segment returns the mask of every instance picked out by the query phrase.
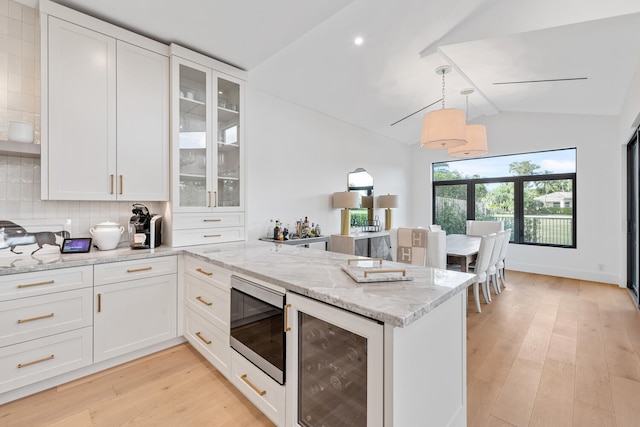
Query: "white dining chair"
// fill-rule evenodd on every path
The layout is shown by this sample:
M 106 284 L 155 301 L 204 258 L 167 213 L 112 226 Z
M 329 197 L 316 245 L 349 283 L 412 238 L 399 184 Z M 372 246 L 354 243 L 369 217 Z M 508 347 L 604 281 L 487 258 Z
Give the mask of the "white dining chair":
M 485 301 L 488 305 L 491 302 L 488 287 L 488 278 L 487 271 L 495 243 L 496 239 L 496 234 L 495 233 L 482 236 L 476 261 L 473 268 L 475 276 L 473 287 L 474 297 L 475 302 L 478 313 L 481 313 L 479 293 L 479 287 L 482 283 L 482 290 Z
M 493 233 L 496 233 L 504 230 L 504 223 L 501 221 L 488 221 L 470 220 L 466 220 L 466 235 L 481 236 Z
M 493 250 L 491 256 L 487 270 L 488 281 L 490 281 L 493 286 L 496 295 L 500 293 L 500 286 L 498 282 L 498 264 L 500 257 L 505 238 L 504 237 L 507 232 L 505 230 L 500 232 L 496 233 L 496 237 Z M 490 293 L 489 294 L 489 298 L 491 298 Z
M 497 272 L 499 279 L 502 283 L 502 287 L 506 288 L 506 284 L 504 271 L 505 267 L 505 261 L 512 230 L 513 229 L 506 229 L 505 233 L 498 261 L 496 266 Z M 499 290 L 501 285 L 498 285 Z

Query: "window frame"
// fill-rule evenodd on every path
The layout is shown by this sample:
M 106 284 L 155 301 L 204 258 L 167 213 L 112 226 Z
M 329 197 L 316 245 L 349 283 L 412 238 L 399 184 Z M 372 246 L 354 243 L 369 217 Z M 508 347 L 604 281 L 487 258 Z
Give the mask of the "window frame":
M 436 187 L 447 185 L 466 185 L 467 191 L 467 220 L 475 220 L 475 184 L 500 183 L 513 182 L 514 188 L 514 221 L 513 238 L 509 243 L 533 246 L 556 247 L 577 249 L 577 213 L 576 207 L 577 191 L 576 182 L 577 172 L 572 173 L 529 175 L 483 178 L 475 178 L 437 181 L 432 180 L 432 214 L 433 222 L 436 223 Z M 530 181 L 542 181 L 545 180 L 572 180 L 572 198 L 571 202 L 572 214 L 572 224 L 571 228 L 572 238 L 572 245 L 563 245 L 544 243 L 528 242 L 524 241 L 524 183 Z M 432 162 L 432 174 L 434 164 Z M 435 162 L 438 163 L 448 163 L 446 162 Z

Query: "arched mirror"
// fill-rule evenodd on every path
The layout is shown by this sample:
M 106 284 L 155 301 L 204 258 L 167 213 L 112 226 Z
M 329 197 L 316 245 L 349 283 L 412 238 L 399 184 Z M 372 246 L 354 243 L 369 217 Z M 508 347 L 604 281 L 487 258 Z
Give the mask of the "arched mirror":
M 348 190 L 361 193 L 362 199 L 360 209 L 352 209 L 350 212 L 350 220 L 352 226 L 358 227 L 364 231 L 379 231 L 379 223 L 374 217 L 374 192 L 373 177 L 363 168 L 358 168 L 353 171 L 348 173 Z

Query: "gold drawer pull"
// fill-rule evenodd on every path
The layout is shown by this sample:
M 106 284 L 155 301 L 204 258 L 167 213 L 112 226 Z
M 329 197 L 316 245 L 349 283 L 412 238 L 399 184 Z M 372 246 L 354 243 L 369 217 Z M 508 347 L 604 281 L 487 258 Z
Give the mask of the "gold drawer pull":
M 203 270 L 204 269 L 198 268 L 196 271 L 203 274 L 208 276 L 212 276 L 213 274 L 212 272 L 208 272 Z
M 362 258 L 358 259 L 348 259 L 347 262 L 349 266 L 352 262 L 373 261 L 371 262 L 379 261 L 379 264 L 382 265 L 382 261 L 384 261 L 380 258 Z
M 243 374 L 241 377 L 241 380 L 247 384 L 252 390 L 260 396 L 262 396 L 266 394 L 266 390 L 263 390 L 261 391 L 247 379 L 247 374 Z
M 43 285 L 54 284 L 54 280 L 51 280 L 47 281 L 39 282 L 27 284 L 21 284 L 16 287 L 18 288 L 25 288 L 30 287 Z
M 208 306 L 214 305 L 213 304 L 212 302 L 208 302 L 204 300 L 203 299 L 201 296 L 197 296 L 196 299 L 202 303 Z
M 211 208 L 212 206 L 212 192 L 210 191 L 208 191 L 208 205 L 207 207 Z
M 214 234 L 212 235 L 204 235 L 205 238 L 217 237 L 221 237 L 221 235 L 219 234 Z
M 152 270 L 152 267 L 142 267 L 144 268 L 133 269 L 129 269 L 128 268 L 127 273 L 132 273 L 136 272 L 147 271 Z
M 203 342 L 207 345 L 209 345 L 213 342 L 202 337 L 201 332 L 196 332 L 196 336 Z
M 29 362 L 18 364 L 17 367 L 20 368 L 26 367 L 35 364 L 40 363 L 45 361 L 54 359 L 54 355 L 51 355 L 44 358 Z
M 220 219 L 204 219 L 203 222 L 219 222 L 222 220 Z
M 19 324 L 42 319 L 50 318 L 54 317 L 54 313 L 50 313 L 50 314 L 40 316 L 24 319 L 18 319 L 17 323 Z
M 97 312 L 101 312 L 101 295 L 99 292 L 97 295 Z
M 110 194 L 114 194 L 114 176 L 112 173 L 110 176 L 110 181 L 111 185 L 110 190 Z
M 120 185 L 120 189 L 119 194 L 122 195 L 123 193 L 123 175 L 120 175 L 119 177 Z
M 406 276 L 406 270 L 402 269 L 391 269 L 387 270 L 370 270 L 364 271 L 364 277 L 366 278 L 369 274 L 390 273 L 402 273 L 402 276 Z

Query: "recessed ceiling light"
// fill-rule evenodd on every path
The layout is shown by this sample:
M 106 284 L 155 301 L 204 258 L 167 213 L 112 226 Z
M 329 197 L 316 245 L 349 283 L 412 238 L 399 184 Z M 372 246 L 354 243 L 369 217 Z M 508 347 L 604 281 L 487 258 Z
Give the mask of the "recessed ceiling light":
M 354 44 L 358 46 L 362 45 L 364 41 L 362 37 L 356 37 L 354 40 Z
M 222 95 L 224 93 L 222 92 L 224 91 L 220 90 L 217 92 Z

